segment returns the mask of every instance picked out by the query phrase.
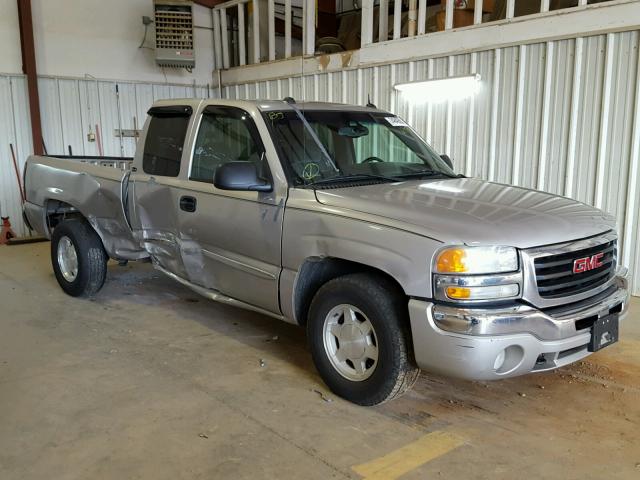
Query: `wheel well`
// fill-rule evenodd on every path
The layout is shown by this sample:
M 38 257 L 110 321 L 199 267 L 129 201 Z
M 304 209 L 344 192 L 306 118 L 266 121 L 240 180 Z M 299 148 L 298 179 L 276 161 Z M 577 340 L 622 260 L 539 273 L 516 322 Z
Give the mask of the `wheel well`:
M 391 282 L 396 288 L 399 295 L 406 296 L 405 292 L 397 280 L 387 273 L 377 268 L 356 262 L 339 258 L 331 257 L 314 257 L 306 259 L 299 271 L 294 291 L 294 312 L 298 325 L 305 326 L 307 322 L 307 313 L 313 298 L 320 287 L 329 281 L 342 276 L 355 273 L 368 273 L 374 276 L 380 276 L 385 278 Z
M 71 205 L 65 202 L 57 200 L 48 200 L 45 207 L 46 224 L 50 235 L 53 230 L 61 221 L 72 218 L 85 219 L 81 212 Z

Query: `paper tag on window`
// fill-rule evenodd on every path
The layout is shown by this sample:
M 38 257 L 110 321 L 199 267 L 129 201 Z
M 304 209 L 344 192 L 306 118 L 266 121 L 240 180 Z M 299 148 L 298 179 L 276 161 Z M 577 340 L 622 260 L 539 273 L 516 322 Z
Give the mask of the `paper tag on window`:
M 393 127 L 408 127 L 407 123 L 405 121 L 398 117 L 394 116 L 388 116 L 384 119 Z

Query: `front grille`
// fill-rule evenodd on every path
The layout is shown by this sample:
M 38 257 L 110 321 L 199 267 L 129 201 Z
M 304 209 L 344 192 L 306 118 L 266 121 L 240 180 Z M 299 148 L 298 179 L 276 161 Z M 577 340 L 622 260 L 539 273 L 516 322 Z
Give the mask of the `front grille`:
M 559 254 L 539 257 L 534 260 L 536 279 L 539 296 L 543 298 L 555 298 L 576 295 L 593 289 L 606 283 L 615 275 L 617 252 L 617 246 L 616 239 L 606 243 L 592 247 Z M 603 252 L 602 262 L 603 266 L 580 273 L 573 273 L 574 260 L 595 255 Z

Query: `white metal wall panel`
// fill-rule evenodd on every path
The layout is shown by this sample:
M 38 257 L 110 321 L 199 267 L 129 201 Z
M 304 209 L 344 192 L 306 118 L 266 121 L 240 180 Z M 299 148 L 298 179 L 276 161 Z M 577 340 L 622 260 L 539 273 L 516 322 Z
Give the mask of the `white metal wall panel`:
M 82 136 L 83 131 L 80 104 L 80 98 L 77 80 L 60 79 L 56 81 L 57 90 L 59 101 L 59 108 L 60 122 L 62 129 L 62 141 L 63 147 L 67 153 L 70 146 L 73 155 L 84 155 Z
M 17 200 L 17 189 L 15 185 L 15 177 L 9 154 L 10 150 L 10 144 L 15 144 L 14 112 L 12 106 L 11 78 L 2 78 L 0 81 L 0 105 L 4 106 L 0 110 L 0 149 L 0 158 L 6 159 L 2 163 L 0 170 L 2 173 L 0 180 L 0 216 L 13 218 L 12 214 L 15 209 L 15 204 Z
M 498 74 L 499 88 L 497 94 L 497 105 L 495 113 L 497 114 L 497 123 L 495 129 L 489 133 L 495 136 L 495 170 L 492 180 L 504 183 L 511 183 L 512 179 L 513 167 L 516 113 L 519 53 L 518 46 L 502 49 L 501 56 L 502 60 Z M 509 159 L 509 161 L 500 161 L 503 159 Z
M 638 39 L 637 32 L 627 32 L 618 36 L 616 40 L 618 44 L 614 51 L 615 57 L 612 63 L 612 73 L 609 114 L 607 119 L 609 126 L 604 142 L 606 146 L 605 154 L 600 164 L 603 188 L 603 202 L 602 207 L 620 219 L 624 218 L 626 206 L 627 190 L 627 181 L 630 171 L 630 164 L 629 160 L 631 153 L 634 106 L 634 97 L 638 71 L 637 55 Z
M 121 144 L 119 137 L 114 136 L 114 131 L 119 128 L 120 116 L 118 111 L 119 103 L 115 88 L 115 84 L 110 82 L 98 82 L 98 92 L 101 114 L 101 121 L 99 122 L 103 154 L 106 156 L 125 156 L 124 147 L 124 143 Z
M 468 168 L 465 173 L 467 175 L 485 178 L 489 178 L 489 161 L 491 141 L 492 86 L 493 84 L 495 55 L 491 52 L 472 53 L 476 58 L 476 67 L 475 72 L 480 74 L 482 79 L 479 94 L 474 97 L 471 101 L 475 106 L 474 111 L 473 128 L 471 141 L 473 149 L 470 156 L 467 160 Z
M 133 129 L 139 115 L 137 107 L 136 88 L 135 84 L 118 83 L 119 107 L 117 110 L 118 119 L 117 129 L 129 130 Z M 127 156 L 132 157 L 135 153 L 136 142 L 134 137 L 123 137 L 121 138 L 123 149 L 123 156 Z M 116 137 L 115 129 L 105 134 Z M 117 141 L 121 142 L 119 136 Z
M 57 80 L 52 78 L 40 78 L 38 82 L 43 140 L 46 152 L 51 153 L 64 154 L 64 142 L 60 112 L 60 99 Z
M 520 47 L 520 55 L 525 52 L 526 62 L 520 59 L 518 67 L 518 79 L 516 113 L 516 118 L 520 125 L 516 124 L 516 140 L 514 144 L 514 166 L 517 166 L 517 171 L 513 174 L 512 183 L 529 188 L 536 188 L 537 183 L 539 163 L 538 161 L 541 147 L 542 119 L 542 114 L 544 99 L 544 81 L 546 57 L 546 44 L 534 44 Z
M 571 104 L 571 97 L 569 93 L 572 89 L 573 61 L 575 42 L 574 40 L 559 42 L 549 42 L 547 48 L 547 58 L 549 54 L 549 47 L 553 44 L 549 69 L 544 72 L 550 76 L 548 84 L 548 114 L 541 120 L 546 123 L 546 142 L 540 146 L 541 150 L 539 161 L 539 167 L 538 188 L 560 195 L 564 193 L 565 178 L 557 173 L 566 171 L 566 162 L 568 150 L 568 146 Z
M 190 87 L 182 86 L 172 86 L 171 89 L 171 98 L 186 98 L 193 97 L 193 91 Z
M 445 152 L 446 145 L 447 107 L 446 103 L 437 103 L 429 105 L 431 109 L 428 122 L 430 126 L 431 132 L 430 138 L 435 149 L 441 152 Z M 445 57 L 434 59 L 432 69 L 432 79 L 448 77 L 448 59 Z M 399 81 L 411 81 L 420 80 L 417 78 L 409 78 L 404 75 L 404 79 Z M 398 98 L 398 104 L 405 104 L 400 95 L 396 95 Z M 454 162 L 458 163 L 458 159 L 453 158 Z
M 540 189 L 598 206 L 616 216 L 619 221 L 622 262 L 633 270 L 633 293 L 640 296 L 640 246 L 638 241 L 640 214 L 640 138 L 640 70 L 639 66 L 640 32 L 631 31 L 573 39 L 566 39 L 396 64 L 345 70 L 331 73 L 304 72 L 298 77 L 274 80 L 276 88 L 260 89 L 265 98 L 276 99 L 291 96 L 299 100 L 315 100 L 365 104 L 368 93 L 376 105 L 402 116 L 439 151 L 448 153 L 453 159 L 457 170 L 473 176 Z M 482 78 L 480 91 L 474 98 L 461 101 L 411 105 L 394 91 L 393 85 L 411 81 L 465 75 L 478 72 Z M 256 98 L 255 83 L 223 88 L 223 96 L 230 98 Z
M 137 128 L 141 129 L 146 119 L 146 114 L 149 107 L 154 101 L 154 92 L 153 85 L 143 84 L 135 84 L 136 92 L 136 116 Z
M 13 117 L 13 131 L 14 147 L 18 164 L 19 172 L 22 173 L 26 159 L 29 154 L 32 150 L 32 142 L 30 126 L 30 115 L 27 106 L 27 86 L 25 78 L 21 77 L 14 77 L 10 79 L 12 101 L 11 106 Z M 21 212 L 15 210 L 21 208 L 19 192 L 17 185 L 17 181 L 14 177 L 13 185 L 14 185 L 13 195 L 11 197 L 14 201 L 13 206 L 13 210 L 11 218 L 21 218 Z M 16 233 L 26 235 L 27 233 L 25 226 L 19 223 Z M 7 156 L 3 153 L 0 158 L 7 158 L 8 154 L 7 150 L 3 146 L 3 152 L 7 152 Z M 4 166 L 0 170 L 4 170 Z
M 267 98 L 270 96 L 269 92 L 268 83 L 270 82 L 265 81 L 263 82 L 258 83 L 257 87 L 256 98 Z
M 10 150 L 12 144 L 17 158 L 19 171 L 22 172 L 26 156 L 31 148 L 31 141 L 28 127 L 29 123 L 29 114 L 26 105 L 26 83 L 24 78 L 20 76 L 0 78 L 0 134 L 0 216 L 9 217 L 14 231 L 18 236 L 28 235 L 28 231 L 21 221 L 21 198 Z
M 98 95 L 98 85 L 96 80 L 79 80 L 79 105 L 81 114 L 82 122 L 81 136 L 84 147 L 84 154 L 90 156 L 99 156 L 97 141 L 89 141 L 87 134 L 91 133 L 96 134 L 96 125 L 99 125 L 101 121 L 100 103 Z
M 172 93 L 170 85 L 165 85 L 159 84 L 161 85 L 153 85 L 152 87 L 153 91 L 153 95 L 154 101 L 162 99 L 172 98 Z
M 468 138 L 470 125 L 467 119 L 469 118 L 472 100 L 461 102 L 447 102 L 446 107 L 447 123 L 445 143 L 445 148 L 441 151 L 446 151 L 454 159 L 456 170 L 464 173 L 466 171 Z M 470 72 L 471 60 L 471 55 L 458 55 L 449 57 L 448 62 L 448 74 L 451 76 L 459 76 L 466 75 Z M 416 118 L 419 116 L 416 110 Z
M 586 203 L 594 204 L 595 196 L 595 184 L 593 180 L 595 178 L 598 147 L 598 139 L 601 126 L 601 112 L 603 97 L 603 88 L 605 57 L 602 53 L 606 51 L 606 36 L 584 38 L 584 49 L 582 57 L 582 68 L 574 74 L 581 77 L 581 87 L 577 96 L 574 100 L 578 105 L 577 118 L 577 137 L 574 168 L 566 172 L 568 179 L 567 186 L 571 189 L 566 190 L 573 197 Z

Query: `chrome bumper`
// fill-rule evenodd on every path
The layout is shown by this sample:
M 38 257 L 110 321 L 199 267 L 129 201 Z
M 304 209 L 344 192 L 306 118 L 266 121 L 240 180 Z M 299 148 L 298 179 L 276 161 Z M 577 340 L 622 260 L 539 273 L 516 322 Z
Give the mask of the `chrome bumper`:
M 590 327 L 596 319 L 617 311 L 621 320 L 626 316 L 629 301 L 628 272 L 626 268 L 619 268 L 612 291 L 566 307 L 558 307 L 544 311 L 524 305 L 493 309 L 481 308 L 459 308 L 415 300 L 409 301 L 409 308 L 416 361 L 421 368 L 438 373 L 476 380 L 502 378 L 557 368 L 589 355 L 587 348 L 590 338 Z

